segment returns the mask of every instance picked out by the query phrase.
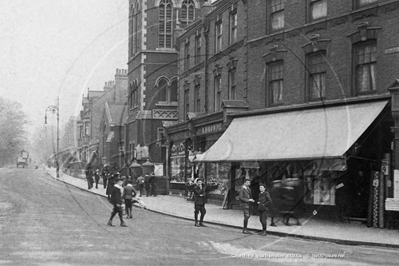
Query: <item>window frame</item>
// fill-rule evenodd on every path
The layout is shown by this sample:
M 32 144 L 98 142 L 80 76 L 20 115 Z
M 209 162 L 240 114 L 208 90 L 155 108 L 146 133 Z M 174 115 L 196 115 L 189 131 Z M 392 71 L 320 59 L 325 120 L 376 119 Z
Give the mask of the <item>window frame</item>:
M 278 60 L 271 62 L 267 63 L 267 86 L 268 104 L 271 106 L 275 106 L 284 104 L 283 92 L 284 88 L 284 61 L 282 60 Z M 279 91 L 279 93 L 281 100 L 276 102 L 274 100 L 274 93 L 273 88 L 271 84 L 275 82 L 278 82 L 281 81 L 281 85 Z M 278 79 L 273 79 L 272 74 L 272 68 L 277 66 L 281 66 L 281 71 L 279 72 L 282 72 L 281 77 Z
M 173 2 L 170 0 L 161 0 L 158 9 L 158 24 L 159 22 L 158 31 L 158 47 L 162 49 L 169 49 L 173 48 L 173 27 L 174 29 L 173 22 L 174 22 L 173 15 Z M 170 24 L 170 30 L 169 28 L 168 24 L 169 26 Z M 170 12 L 170 17 L 169 14 L 169 10 Z
M 308 10 L 308 12 L 307 16 L 308 20 L 309 23 L 319 21 L 327 18 L 328 14 L 328 4 L 327 0 L 308 0 L 308 6 L 307 4 Z M 312 17 L 314 4 L 319 2 L 324 2 L 326 6 L 326 12 L 325 16 L 323 16 L 318 18 L 314 18 Z
M 194 90 L 194 110 L 196 113 L 200 113 L 201 111 L 201 105 L 200 107 L 201 102 L 200 91 L 201 87 L 199 83 L 195 85 Z
M 377 54 L 377 39 L 373 39 L 363 42 L 358 42 L 353 45 L 353 84 L 356 95 L 362 95 L 373 94 L 377 92 L 377 65 L 378 61 Z M 361 90 L 358 83 L 358 70 L 359 66 L 371 66 L 374 65 L 374 78 L 370 69 L 370 79 L 369 84 L 372 89 L 366 90 Z M 373 46 L 372 49 L 374 49 L 370 55 L 371 58 L 374 51 L 374 60 L 367 62 L 359 63 L 359 48 L 364 48 L 367 46 Z
M 189 24 L 194 21 L 195 17 L 195 4 L 193 0 L 184 0 L 181 5 L 181 15 L 180 22 L 183 27 L 187 26 Z M 190 11 L 192 11 L 192 13 L 190 16 Z M 185 14 L 184 12 L 185 10 Z
M 236 43 L 238 38 L 237 34 L 238 28 L 238 19 L 237 10 L 235 7 L 230 13 L 230 17 L 229 15 L 230 21 L 229 26 L 230 24 L 229 39 L 229 43 L 230 45 Z
M 236 87 L 236 68 L 232 68 L 229 70 L 228 87 L 228 99 L 231 100 L 236 100 L 237 96 Z
M 199 64 L 201 61 L 201 34 L 199 33 L 197 33 L 195 37 L 195 60 L 194 58 L 195 64 Z
M 190 42 L 187 38 L 184 46 L 184 70 L 186 70 L 190 69 Z
M 222 98 L 221 91 L 221 75 L 219 74 L 214 76 L 214 111 L 215 113 L 220 111 L 221 109 L 221 103 L 222 101 L 221 96 Z
M 190 88 L 189 83 L 186 83 L 184 89 L 184 112 L 185 118 L 184 120 L 188 119 L 187 118 L 188 113 L 190 109 L 190 103 L 189 105 L 190 99 L 189 100 L 190 94 Z
M 285 26 L 285 4 L 286 0 L 270 0 L 269 3 L 270 7 L 269 22 L 269 29 L 271 33 L 278 32 L 284 30 Z M 278 28 L 273 28 L 273 16 L 280 13 L 282 13 L 283 19 L 283 23 L 282 27 Z M 276 1 L 281 1 L 278 3 L 276 3 Z
M 368 3 L 362 3 L 360 2 L 364 0 L 353 0 L 353 9 L 355 10 L 364 8 L 374 6 L 378 4 L 378 0 L 370 0 L 374 2 Z
M 215 26 L 215 53 L 218 53 L 222 51 L 223 39 L 223 26 L 222 19 L 220 18 L 216 21 Z
M 326 50 L 320 50 L 315 52 L 309 53 L 306 56 L 306 89 L 308 97 L 307 98 L 308 101 L 318 101 L 322 100 L 326 98 L 327 82 L 326 84 L 327 73 Z M 313 88 L 315 77 L 319 75 L 324 78 L 324 86 L 321 90 L 322 94 L 319 93 L 318 97 L 314 97 Z M 321 69 L 316 70 L 317 66 L 316 64 L 311 64 L 315 61 L 311 62 L 317 57 L 321 59 L 319 66 Z

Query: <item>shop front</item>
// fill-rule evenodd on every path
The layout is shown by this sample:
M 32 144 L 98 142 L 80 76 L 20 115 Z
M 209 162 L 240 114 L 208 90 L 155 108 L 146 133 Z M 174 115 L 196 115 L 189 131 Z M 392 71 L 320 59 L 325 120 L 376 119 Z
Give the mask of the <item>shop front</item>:
M 224 207 L 230 208 L 237 204 L 236 196 L 245 178 L 250 178 L 253 197 L 257 196 L 259 183 L 266 184 L 273 198 L 276 215 L 279 211 L 296 213 L 300 215 L 316 215 L 334 219 L 358 220 L 366 223 L 370 226 L 375 226 L 375 216 L 379 220 L 378 224 L 384 224 L 384 201 L 392 187 L 388 187 L 384 180 L 389 180 L 393 174 L 389 171 L 382 171 L 383 162 L 391 159 L 393 136 L 391 130 L 393 122 L 389 106 L 389 100 L 385 98 L 357 101 L 319 106 L 298 108 L 257 113 L 235 115 L 232 122 L 217 141 L 199 157 L 193 161 L 197 164 L 217 165 L 206 175 L 209 181 L 219 170 L 225 177 L 225 190 L 229 191 L 225 198 Z

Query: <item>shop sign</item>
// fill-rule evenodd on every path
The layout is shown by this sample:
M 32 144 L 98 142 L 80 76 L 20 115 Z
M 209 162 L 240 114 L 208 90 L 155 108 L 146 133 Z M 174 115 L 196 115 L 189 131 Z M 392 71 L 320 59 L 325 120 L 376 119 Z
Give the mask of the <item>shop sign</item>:
M 385 49 L 385 54 L 399 53 L 399 47 L 393 47 L 395 48 Z
M 213 132 L 217 132 L 222 130 L 222 123 L 216 123 L 218 124 L 214 124 L 203 126 L 197 129 L 197 135 L 213 133 Z

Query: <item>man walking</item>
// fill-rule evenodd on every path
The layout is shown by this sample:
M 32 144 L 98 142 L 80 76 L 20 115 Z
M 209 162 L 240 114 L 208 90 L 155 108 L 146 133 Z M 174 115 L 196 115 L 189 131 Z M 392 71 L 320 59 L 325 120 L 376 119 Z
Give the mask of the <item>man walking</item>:
M 142 197 L 144 188 L 144 181 L 145 181 L 143 176 L 141 175 L 137 178 L 137 182 L 139 187 L 140 194 L 139 197 Z
M 120 226 L 123 227 L 127 227 L 123 220 L 122 200 L 123 190 L 122 183 L 123 185 L 123 179 L 118 177 L 117 179 L 116 177 L 116 183 L 113 187 L 111 191 L 111 198 L 110 200 L 113 205 L 113 210 L 111 214 L 111 216 L 107 224 L 110 226 L 114 226 L 112 223 L 113 218 L 117 213 L 119 216 L 120 222 Z
M 263 236 L 267 236 L 266 227 L 267 226 L 266 221 L 267 217 L 266 214 L 267 205 L 272 202 L 269 192 L 266 191 L 265 185 L 261 184 L 259 186 L 260 193 L 259 194 L 258 208 L 260 221 L 262 226 L 262 231 L 258 234 Z
M 108 177 L 109 173 L 105 165 L 104 166 L 102 173 L 102 176 L 104 189 L 108 188 L 107 187 L 107 185 Z
M 244 216 L 243 229 L 243 233 L 246 234 L 251 234 L 247 229 L 248 221 L 250 217 L 250 209 L 251 205 L 254 201 L 252 198 L 251 191 L 249 187 L 251 182 L 250 179 L 245 179 L 244 184 L 239 193 L 239 199 L 240 199 L 243 210 Z
M 86 172 L 86 177 L 88 185 L 88 186 L 89 191 L 92 187 L 93 189 L 93 184 L 94 182 L 93 177 L 93 173 L 90 166 L 88 166 Z
M 205 227 L 204 223 L 203 225 L 203 220 L 206 213 L 205 204 L 205 196 L 206 190 L 202 179 L 198 179 L 197 182 L 196 186 L 194 188 L 194 210 L 195 226 L 198 227 L 200 226 Z M 198 214 L 201 212 L 199 224 L 198 221 Z

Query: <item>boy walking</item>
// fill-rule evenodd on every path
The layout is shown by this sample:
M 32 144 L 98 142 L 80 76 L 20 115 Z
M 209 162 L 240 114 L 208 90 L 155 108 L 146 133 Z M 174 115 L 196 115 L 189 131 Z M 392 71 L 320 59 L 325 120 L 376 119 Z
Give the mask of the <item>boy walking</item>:
M 122 200 L 123 190 L 122 183 L 123 185 L 123 179 L 118 177 L 115 182 L 116 182 L 111 191 L 111 195 L 110 200 L 113 205 L 113 210 L 111 214 L 111 216 L 107 224 L 110 226 L 114 226 L 112 223 L 113 218 L 117 213 L 119 216 L 120 222 L 120 226 L 123 227 L 127 227 L 123 220 Z

